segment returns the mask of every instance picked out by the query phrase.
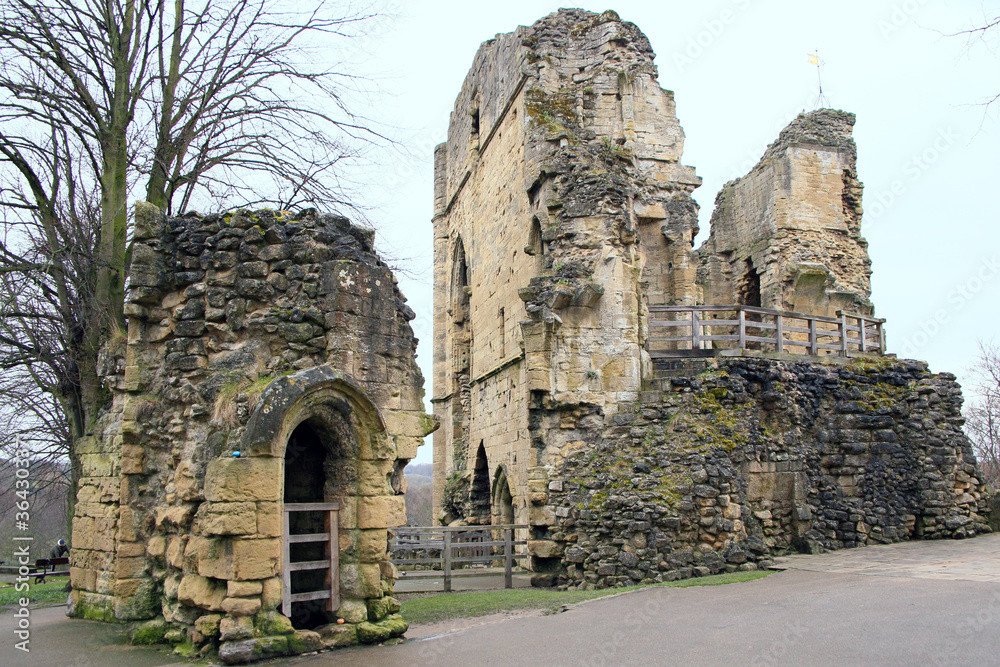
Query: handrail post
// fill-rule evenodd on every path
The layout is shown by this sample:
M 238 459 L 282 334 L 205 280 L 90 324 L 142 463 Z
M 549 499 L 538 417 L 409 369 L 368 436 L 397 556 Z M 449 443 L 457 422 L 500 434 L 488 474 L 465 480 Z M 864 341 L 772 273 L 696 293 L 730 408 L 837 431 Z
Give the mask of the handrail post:
M 845 312 L 841 310 L 841 321 L 839 327 L 840 328 L 841 344 L 840 356 L 845 357 L 849 356 L 848 341 L 848 328 L 847 316 Z
M 783 317 L 780 313 L 776 315 L 776 352 L 781 353 L 783 352 Z
M 282 584 L 282 610 L 286 616 L 291 617 L 292 613 L 291 606 L 292 602 L 291 597 L 291 581 L 290 556 L 290 543 L 288 537 L 290 534 L 290 520 L 289 513 L 286 509 L 283 513 L 283 524 L 284 530 L 283 541 Z
M 809 333 L 810 353 L 813 357 L 818 355 L 816 325 L 816 318 L 810 317 L 808 321 L 809 323 Z
M 740 350 L 746 349 L 746 321 L 744 308 L 740 307 L 738 310 L 738 346 Z
M 866 332 L 867 324 L 866 320 L 864 316 L 858 316 L 858 320 L 860 332 L 860 350 L 863 354 L 867 351 L 866 338 Z
M 692 339 L 692 350 L 700 349 L 700 325 L 696 309 L 692 308 L 691 313 Z
M 443 548 L 442 554 L 444 561 L 443 565 L 444 581 L 444 592 L 451 592 L 451 553 L 452 547 L 451 532 L 446 527 L 444 531 Z
M 514 528 L 508 527 L 504 529 L 505 533 L 504 555 L 505 579 L 505 588 L 509 589 L 513 588 L 512 579 L 513 551 L 513 541 L 512 536 Z
M 880 354 L 885 355 L 886 351 L 885 330 L 882 322 L 877 322 L 877 329 L 879 337 Z

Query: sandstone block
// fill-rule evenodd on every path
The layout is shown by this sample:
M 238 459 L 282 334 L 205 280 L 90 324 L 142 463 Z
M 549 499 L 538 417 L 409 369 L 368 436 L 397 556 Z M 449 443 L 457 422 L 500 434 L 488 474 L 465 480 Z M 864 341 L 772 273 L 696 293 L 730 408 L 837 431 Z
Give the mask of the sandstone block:
M 379 565 L 375 564 L 359 563 L 355 564 L 341 564 L 341 590 L 343 594 L 352 598 L 373 598 L 380 597 L 382 593 L 381 584 L 381 575 Z
M 224 611 L 223 602 L 226 597 L 226 589 L 224 583 L 204 577 L 192 574 L 185 574 L 181 580 L 178 592 L 178 599 L 182 604 L 212 611 Z
M 261 594 L 263 590 L 263 583 L 259 581 L 229 581 L 227 584 L 227 595 L 230 597 L 248 597 L 257 596 Z
M 220 635 L 220 626 L 223 616 L 216 614 L 207 614 L 199 617 L 195 622 L 195 629 L 204 636 L 211 638 Z
M 261 598 L 263 611 L 270 611 L 276 609 L 282 602 L 282 582 L 280 577 L 274 577 L 263 580 Z
M 368 611 L 365 599 L 342 599 L 340 607 L 337 611 L 337 615 L 345 620 L 346 623 L 353 624 L 360 623 L 368 618 Z
M 205 496 L 207 500 L 215 502 L 253 501 L 279 501 L 282 476 L 282 459 L 266 457 L 239 458 L 215 459 L 210 462 L 206 470 Z
M 369 563 L 377 563 L 385 559 L 388 548 L 388 535 L 385 529 L 361 530 L 358 542 L 358 557 L 359 561 Z
M 380 497 L 366 497 L 360 500 L 358 507 L 358 527 L 362 529 L 385 528 L 400 526 L 406 524 L 405 501 L 403 496 L 382 496 Z
M 261 602 L 259 598 L 240 598 L 226 597 L 221 604 L 222 610 L 235 617 L 246 616 L 251 616 L 257 613 L 261 608 Z
M 306 630 L 300 630 L 288 637 L 288 652 L 292 655 L 297 655 L 322 650 L 324 647 L 324 642 L 321 636 L 317 632 Z
M 227 617 L 221 617 L 219 625 L 219 632 L 221 641 L 229 641 L 247 639 L 253 636 L 254 632 L 254 625 L 252 619 L 246 616 L 238 617 Z

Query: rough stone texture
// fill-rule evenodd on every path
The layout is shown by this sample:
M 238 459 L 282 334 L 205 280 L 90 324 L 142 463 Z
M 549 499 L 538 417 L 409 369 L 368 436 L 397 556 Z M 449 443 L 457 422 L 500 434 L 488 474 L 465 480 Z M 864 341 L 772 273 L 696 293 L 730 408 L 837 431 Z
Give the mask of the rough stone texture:
M 387 530 L 404 522 L 402 469 L 436 423 L 422 411 L 423 380 L 414 358 L 416 343 L 409 322 L 413 318 L 391 272 L 372 249 L 373 234 L 338 216 L 241 210 L 219 215 L 165 219 L 153 207 L 139 204 L 128 299 L 126 340 L 104 352 L 100 369 L 112 390 L 113 402 L 91 435 L 79 442 L 83 468 L 73 532 L 71 609 L 77 616 L 107 620 L 163 618 L 168 636 L 218 648 L 226 663 L 286 654 L 291 624 L 274 621 L 281 599 L 283 500 L 308 486 L 301 478 L 286 491 L 285 472 L 297 464 L 306 475 L 321 471 L 308 500 L 294 495 L 295 502 L 339 502 L 341 603 L 356 622 L 368 621 L 367 602 L 377 603 L 391 586 L 383 578 L 392 575 L 386 547 Z M 306 437 L 315 437 L 322 458 L 306 466 L 299 457 L 310 457 Z M 295 639 L 293 650 L 318 646 L 319 638 L 306 635 Z M 329 620 L 335 620 L 338 609 L 326 609 Z
M 772 554 L 925 537 L 965 537 L 985 530 L 974 457 L 960 428 L 961 391 L 949 375 L 931 376 L 923 364 L 878 357 L 842 367 L 825 357 L 764 356 L 751 342 L 742 359 L 720 360 L 707 377 L 703 360 L 654 361 L 647 350 L 650 308 L 663 305 L 746 305 L 832 316 L 840 310 L 871 316 L 870 262 L 861 232 L 862 186 L 857 176 L 852 114 L 826 109 L 800 115 L 779 136 L 749 175 L 724 186 L 718 197 L 709 240 L 695 251 L 698 208 L 690 195 L 701 180 L 681 162 L 684 135 L 676 116 L 673 94 L 660 88 L 648 39 L 615 13 L 564 9 L 482 44 L 455 103 L 446 141 L 435 150 L 435 276 L 434 407 L 441 426 L 434 439 L 434 520 L 446 523 L 528 523 L 528 547 L 536 585 L 601 586 L 753 568 Z
M 580 439 L 558 450 L 548 448 L 549 490 L 543 501 L 556 517 L 545 538 L 561 549 L 561 557 L 537 561 L 550 583 L 574 587 L 607 586 L 682 578 L 695 574 L 731 571 L 794 550 L 809 552 L 907 540 L 969 537 L 985 531 L 986 498 L 979 483 L 972 446 L 961 430 L 961 392 L 952 374 L 931 374 L 924 363 L 885 359 L 823 364 L 747 358 L 704 361 L 702 374 L 652 380 L 628 423 L 597 430 L 579 429 L 571 433 Z
M 684 135 L 675 116 L 673 94 L 659 87 L 650 44 L 640 30 L 610 11 L 599 15 L 581 10 L 561 10 L 532 25 L 495 38 L 481 46 L 452 113 L 448 141 L 436 150 L 435 199 L 435 413 L 443 427 L 435 438 L 435 516 L 484 524 L 491 522 L 490 495 L 511 496 L 510 508 L 492 502 L 492 520 L 527 522 L 529 469 L 537 464 L 528 421 L 528 392 L 545 392 L 561 402 L 594 404 L 614 414 L 620 401 L 634 400 L 641 385 L 645 251 L 639 241 L 642 227 L 656 228 L 657 281 L 694 286 L 696 263 L 690 244 L 697 229 L 697 206 L 689 193 L 701 183 L 693 169 L 680 164 Z
M 725 185 L 717 196 L 709 240 L 698 249 L 699 265 L 698 282 L 703 292 L 703 303 L 752 305 L 816 315 L 835 316 L 839 310 L 871 315 L 870 286 L 871 263 L 860 231 L 862 186 L 856 175 L 856 147 L 851 136 L 854 114 L 825 109 L 799 115 L 780 135 L 749 174 Z

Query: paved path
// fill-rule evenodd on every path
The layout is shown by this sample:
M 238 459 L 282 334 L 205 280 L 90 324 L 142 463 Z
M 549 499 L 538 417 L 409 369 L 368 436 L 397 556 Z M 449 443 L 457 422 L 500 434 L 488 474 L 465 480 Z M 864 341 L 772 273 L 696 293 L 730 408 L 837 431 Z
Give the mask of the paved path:
M 1000 533 L 969 540 L 920 541 L 842 550 L 816 555 L 797 555 L 776 559 L 776 569 L 789 569 L 820 572 L 946 580 L 956 580 L 1000 583 Z
M 626 664 L 751 665 L 1000 665 L 1000 534 L 961 541 L 909 543 L 782 559 L 781 566 L 789 569 L 758 581 L 724 586 L 689 588 L 651 588 L 576 605 L 561 614 L 545 615 L 538 613 L 480 619 L 453 633 L 447 623 L 430 635 L 395 646 L 355 648 L 272 662 L 295 667 L 429 665 L 617 665 Z M 121 626 L 64 619 L 62 607 L 33 611 L 31 655 L 25 656 L 14 650 L 10 613 L 0 614 L 0 665 L 50 665 L 62 667 L 157 667 L 178 662 L 167 652 L 121 646 Z M 426 626 L 410 633 L 415 636 L 432 629 Z
M 153 648 L 128 646 L 124 625 L 69 619 L 65 615 L 65 606 L 31 609 L 30 652 L 25 653 L 13 647 L 18 640 L 13 635 L 15 618 L 10 610 L 0 613 L 0 666 L 11 667 L 22 665 L 36 667 L 159 667 L 182 664 L 189 667 L 190 663 L 182 662 L 168 647 Z
M 578 605 L 561 614 L 521 616 L 387 647 L 358 648 L 288 661 L 296 667 L 334 665 L 382 666 L 434 664 L 447 665 L 618 665 L 625 664 L 752 665 L 915 665 L 1000 664 L 1000 534 L 965 541 L 912 543 L 854 550 L 811 557 L 792 557 L 783 562 L 790 569 L 755 582 L 702 588 L 653 588 Z

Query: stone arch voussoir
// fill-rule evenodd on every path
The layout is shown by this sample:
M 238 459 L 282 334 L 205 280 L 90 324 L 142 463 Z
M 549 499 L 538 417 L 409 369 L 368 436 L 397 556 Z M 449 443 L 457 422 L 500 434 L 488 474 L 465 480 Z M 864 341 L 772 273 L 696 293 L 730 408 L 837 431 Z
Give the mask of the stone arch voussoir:
M 290 434 L 296 426 L 331 405 L 347 405 L 361 426 L 361 458 L 366 459 L 385 458 L 384 450 L 389 444 L 382 414 L 355 380 L 346 374 L 327 366 L 317 366 L 277 379 L 264 390 L 248 422 L 240 443 L 243 454 L 247 456 L 283 458 Z

